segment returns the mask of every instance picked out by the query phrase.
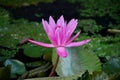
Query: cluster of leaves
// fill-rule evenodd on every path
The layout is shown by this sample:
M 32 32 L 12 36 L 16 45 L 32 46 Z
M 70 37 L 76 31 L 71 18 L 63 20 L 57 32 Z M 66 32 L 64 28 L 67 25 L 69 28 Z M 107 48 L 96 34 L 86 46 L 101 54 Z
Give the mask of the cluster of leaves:
M 3 26 L 7 26 L 7 24 L 8 24 L 10 19 L 9 14 L 6 10 L 0 7 L 0 27 Z M 1 32 L 1 28 L 0 30 Z
M 0 18 L 1 16 L 0 20 L 0 24 L 1 22 L 0 27 L 0 42 L 1 40 L 0 44 L 1 46 L 14 47 L 12 48 L 16 47 L 16 46 L 22 39 L 27 38 L 32 38 L 36 40 L 42 40 L 42 42 L 44 38 L 45 40 L 43 41 L 47 40 L 46 35 L 44 32 L 43 28 L 41 24 L 36 22 L 30 22 L 24 19 L 15 20 L 11 19 L 10 19 L 8 15 L 10 15 L 6 12 L 3 11 L 5 10 L 1 10 L 0 15 L 1 13 Z
M 80 14 L 81 16 L 90 17 L 96 17 L 96 16 L 100 17 L 108 15 L 109 16 L 114 19 L 119 20 L 120 19 L 119 14 L 118 14 L 120 10 L 119 5 L 120 0 L 116 1 L 116 0 L 113 1 L 109 0 L 96 0 L 98 1 L 94 0 L 87 0 L 89 1 L 81 0 L 65 0 L 71 3 L 80 3 L 80 4 L 82 8 L 80 10 Z
M 80 16 L 83 16 L 89 18 L 89 17 L 93 17 L 96 21 L 97 23 L 101 24 L 103 28 L 109 28 L 120 29 L 120 25 L 119 27 L 120 21 L 120 17 L 119 13 L 120 11 L 119 4 L 120 0 L 116 1 L 106 0 L 97 0 L 99 1 L 93 0 L 87 0 L 89 1 L 80 0 L 81 6 L 83 6 L 83 8 L 78 10 L 80 11 Z
M 7 50 L 0 48 L 0 61 L 5 61 L 6 59 L 14 57 L 17 51 L 18 50 L 9 50 L 5 49 Z
M 80 14 L 81 16 L 90 17 L 94 17 L 99 16 L 97 17 L 102 17 L 107 15 L 114 19 L 119 21 L 120 20 L 119 13 L 120 10 L 119 5 L 120 0 L 116 1 L 106 0 L 97 0 L 99 1 L 94 0 L 90 0 L 86 1 L 82 0 L 66 0 L 69 2 L 74 3 L 79 2 L 82 7 L 80 10 Z
M 119 79 L 120 75 L 120 55 L 119 51 L 120 47 L 119 48 L 120 42 L 120 37 L 91 37 L 91 41 L 90 43 L 84 46 L 75 48 L 67 48 L 67 50 L 69 54 L 67 58 L 60 58 L 59 61 L 56 71 L 59 76 L 59 78 L 51 78 L 52 80 L 56 79 L 59 80 L 63 79 L 70 80 L 104 80 L 102 79 L 111 80 L 115 80 Z M 38 41 L 47 42 L 49 42 L 41 24 L 36 22 L 30 22 L 24 19 L 14 20 L 10 18 L 9 13 L 5 10 L 1 8 L 0 9 L 0 46 L 5 47 L 12 48 L 18 48 L 16 45 L 22 40 L 25 38 L 32 38 Z M 84 7 L 77 11 L 80 11 L 80 16 L 88 17 L 103 17 L 107 15 L 116 21 L 117 24 L 111 24 L 110 23 L 109 28 L 114 28 L 115 25 L 117 29 L 120 29 L 119 22 L 120 21 L 119 14 L 117 14 L 120 10 L 118 6 L 119 0 L 117 1 L 105 0 L 106 1 L 100 0 L 97 1 L 93 0 L 88 0 L 87 2 L 83 0 L 66 0 L 68 1 L 72 1 L 73 3 L 78 2 Z M 25 75 L 21 76 L 23 79 L 26 74 L 30 77 L 34 77 L 34 74 L 38 73 L 37 76 L 51 68 L 51 64 L 42 61 L 42 63 L 37 61 L 38 62 L 34 62 L 26 63 L 26 65 L 22 62 L 18 60 L 7 59 L 13 57 L 17 51 L 17 49 L 15 51 L 13 50 L 6 50 L 0 49 L 0 60 L 5 60 L 4 65 L 5 67 L 0 68 L 0 75 L 4 72 L 6 72 L 6 68 L 10 71 L 10 67 L 6 67 L 9 65 L 12 65 L 11 70 L 11 75 L 12 73 L 11 77 L 15 77 L 18 75 L 24 74 Z M 28 44 L 21 47 L 21 48 L 25 49 L 23 53 L 27 56 L 35 59 L 41 57 L 45 58 L 46 61 L 51 61 L 51 53 L 52 53 L 51 49 L 41 48 L 43 47 L 38 47 L 34 45 L 33 45 Z M 91 34 L 92 35 L 98 34 L 103 28 L 103 26 L 99 25 L 98 25 L 96 21 L 92 19 L 82 19 L 84 20 L 79 20 L 78 29 L 76 30 L 82 29 L 87 35 Z M 15 0 L 14 2 L 15 2 L 13 6 L 18 6 L 29 4 L 34 4 L 38 3 L 39 0 L 34 1 L 28 0 L 28 2 L 26 1 L 27 2 L 21 1 L 18 5 Z M 29 67 L 40 67 L 36 69 L 28 72 L 27 74 L 26 70 L 26 66 Z M 56 54 L 55 50 L 53 50 L 53 55 L 52 62 L 54 65 L 56 57 Z M 82 37 L 75 39 L 78 41 L 83 39 L 90 38 L 90 37 Z M 9 1 L 8 2 L 6 1 L 8 6 L 10 6 L 14 3 Z M 46 54 L 47 52 L 47 56 L 43 56 L 43 54 Z M 5 0 L 0 4 L 3 5 Z M 2 77 L 0 76 L 0 79 L 4 78 Z M 8 76 L 10 73 L 7 73 Z M 31 2 L 36 2 L 34 3 Z
M 120 45 L 119 41 L 120 43 L 120 37 L 108 37 L 110 36 L 106 37 L 94 38 L 93 38 L 89 47 L 91 49 L 99 56 L 120 56 L 119 49 L 120 49 L 119 45 Z M 91 46 L 91 44 L 92 44 L 92 45 Z M 96 44 L 97 44 L 97 45 L 96 46 Z
M 119 0 L 118 1 L 104 0 L 99 0 L 97 1 L 93 0 L 89 0 L 86 2 L 83 0 L 80 1 L 84 4 L 80 4 L 85 7 L 84 8 L 84 9 L 80 11 L 85 14 L 82 15 L 89 16 L 100 16 L 98 17 L 102 16 L 100 17 L 107 15 L 112 16 L 110 17 L 115 18 L 116 15 L 116 18 L 119 14 L 116 13 L 120 10 L 119 6 L 118 8 L 119 4 Z
M 93 32 L 95 36 L 97 34 L 95 33 L 94 32 L 98 31 L 100 32 L 102 30 L 107 31 L 106 29 L 112 28 L 113 29 L 120 29 L 120 13 L 119 15 L 120 9 L 119 4 L 120 0 L 116 1 L 117 0 L 112 1 L 112 0 L 88 0 L 87 1 L 83 0 L 67 0 L 65 1 L 75 4 L 77 4 L 75 3 L 79 4 L 78 13 L 80 17 L 80 21 L 82 19 L 85 23 L 86 21 L 86 25 L 87 24 L 91 22 L 91 20 L 95 22 L 96 23 L 98 24 L 93 24 L 91 29 L 90 30 L 90 26 L 83 25 L 82 28 L 85 28 L 83 29 L 86 35 L 86 33 L 88 34 L 86 30 L 93 31 Z M 107 35 L 107 33 L 104 33 L 104 35 Z M 88 23 L 87 21 L 88 19 Z
M 7 0 L 0 0 L 0 5 L 7 6 L 19 7 L 24 6 L 35 5 L 41 2 L 47 3 L 50 2 L 48 3 L 55 1 L 53 0 L 33 0 L 35 1 L 31 0 L 18 0 L 20 1 L 16 0 L 9 1 Z
M 80 20 L 78 21 L 78 25 L 77 30 L 81 30 L 81 31 L 87 35 L 98 35 L 101 30 L 102 30 L 102 26 L 101 25 L 97 25 L 96 21 L 91 19 L 85 19 L 87 20 L 83 19 L 85 20 Z M 84 31 L 85 32 L 83 32 L 83 31 Z
M 36 63 L 37 62 L 31 62 L 32 66 L 34 65 L 34 68 L 39 67 L 39 70 L 31 71 L 29 75 L 29 77 L 37 75 L 39 76 L 43 76 L 42 72 L 43 73 L 45 74 L 45 72 L 51 68 L 51 64 L 47 62 L 50 62 L 51 58 L 49 55 L 50 52 L 51 54 L 51 50 L 47 50 L 41 47 L 38 47 L 34 45 L 26 44 L 26 45 L 21 47 L 17 45 L 24 39 L 27 38 L 32 38 L 36 40 L 45 42 L 49 42 L 48 38 L 47 38 L 45 33 L 41 24 L 36 22 L 30 22 L 24 19 L 15 20 L 10 17 L 8 12 L 5 9 L 1 8 L 0 9 L 0 63 L 3 63 L 1 64 L 0 65 L 0 79 L 5 80 L 9 80 L 11 78 L 15 78 L 19 76 L 17 75 L 21 75 L 25 73 L 25 72 L 27 73 L 26 67 L 29 68 L 31 67 L 29 62 L 25 64 L 25 63 L 16 59 L 16 54 L 20 54 L 18 57 L 20 57 L 21 54 L 19 51 L 20 48 L 24 49 L 24 55 L 29 56 L 27 57 L 32 58 L 37 59 L 35 58 L 44 59 L 41 63 L 41 61 Z M 46 53 L 49 53 L 46 55 L 42 55 Z M 12 66 L 10 67 L 6 67 L 10 65 Z M 7 75 L 8 75 L 8 77 L 4 77 Z M 24 59 L 23 57 L 22 61 Z
M 0 59 L 1 61 L 5 61 L 7 59 L 13 58 L 16 54 L 18 52 L 19 48 L 21 48 L 25 49 L 25 55 L 29 56 L 30 58 L 32 54 L 32 58 L 33 57 L 35 56 L 39 57 L 42 56 L 43 53 L 50 53 L 49 51 L 51 50 L 46 51 L 44 48 L 40 47 L 36 48 L 32 47 L 32 50 L 30 46 L 29 48 L 30 45 L 22 46 L 24 47 L 19 47 L 17 46 L 23 39 L 28 38 L 32 38 L 36 40 L 45 42 L 49 42 L 48 38 L 47 38 L 45 33 L 41 24 L 36 22 L 30 22 L 24 19 L 15 20 L 10 17 L 8 12 L 5 9 L 1 8 L 0 9 Z M 36 51 L 36 53 L 32 52 L 35 51 Z M 30 52 L 31 54 L 29 54 Z
M 34 76 L 39 77 L 47 76 L 49 74 L 46 73 L 52 66 L 50 62 L 42 61 L 38 61 L 27 63 L 26 64 L 16 59 L 7 59 L 6 61 L 5 59 L 4 66 L 5 67 L 1 66 L 0 69 L 0 79 L 2 80 L 6 80 L 15 79 L 19 76 L 22 76 L 18 78 L 20 79 L 20 80 L 26 77 L 30 77 L 28 78 L 32 77 L 36 77 Z M 32 68 L 32 70 L 27 71 L 28 69 L 26 68 Z M 7 78 L 6 76 L 7 74 Z

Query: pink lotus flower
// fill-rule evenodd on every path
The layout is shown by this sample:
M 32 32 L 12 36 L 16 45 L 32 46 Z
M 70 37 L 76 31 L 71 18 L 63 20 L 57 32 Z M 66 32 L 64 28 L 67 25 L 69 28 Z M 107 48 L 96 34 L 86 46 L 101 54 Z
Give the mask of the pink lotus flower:
M 80 31 L 75 35 L 72 37 L 71 36 L 74 31 L 76 27 L 78 22 L 76 21 L 78 20 L 74 19 L 70 20 L 68 24 L 66 23 L 63 16 L 62 16 L 58 19 L 56 23 L 55 22 L 54 20 L 50 15 L 49 19 L 49 23 L 43 19 L 42 18 L 42 23 L 44 27 L 45 32 L 47 33 L 48 37 L 51 42 L 51 44 L 44 43 L 35 41 L 30 39 L 28 40 L 29 42 L 37 45 L 46 47 L 50 48 L 51 47 L 55 47 L 58 55 L 62 57 L 67 57 L 68 54 L 66 50 L 66 47 L 72 47 L 81 46 L 89 42 L 91 40 L 85 40 L 78 42 L 71 42 L 77 38 L 80 33 Z

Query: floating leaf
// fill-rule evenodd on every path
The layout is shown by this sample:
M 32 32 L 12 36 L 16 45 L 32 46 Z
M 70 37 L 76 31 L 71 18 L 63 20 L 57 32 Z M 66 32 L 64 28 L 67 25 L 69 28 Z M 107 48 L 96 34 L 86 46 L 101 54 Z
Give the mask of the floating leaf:
M 38 46 L 30 46 L 26 48 L 25 47 L 24 53 L 25 55 L 31 57 L 35 58 L 40 57 L 43 55 L 41 49 L 42 51 L 42 48 Z
M 89 45 L 84 45 L 84 47 L 89 48 L 87 49 L 91 50 L 97 55 L 101 57 L 112 56 L 119 56 L 120 54 L 119 49 L 120 51 L 120 46 L 119 48 L 120 42 L 120 37 L 113 37 L 107 36 L 109 37 L 101 37 L 91 38 L 91 42 L 89 43 L 87 44 Z M 86 36 L 82 36 L 81 38 L 77 38 L 77 41 L 87 38 Z
M 85 50 L 84 48 L 80 47 L 75 47 L 73 48 L 66 48 L 68 52 L 68 57 L 66 58 L 61 58 L 60 56 L 59 61 L 59 62 L 56 70 L 58 74 L 58 75 L 63 76 L 69 76 L 77 74 L 80 74 L 86 71 L 87 69 L 89 73 L 92 73 L 94 71 L 101 71 L 101 66 L 100 62 L 98 58 L 93 52 L 89 50 Z M 53 60 L 52 60 L 54 64 L 56 56 L 56 52 L 54 50 L 53 53 L 54 51 L 53 56 Z
M 23 63 L 20 61 L 13 59 L 7 59 L 4 64 L 6 65 L 4 66 L 11 65 L 11 77 L 13 78 L 17 77 L 17 74 L 19 74 L 19 75 L 24 73 L 26 71 L 24 63 Z

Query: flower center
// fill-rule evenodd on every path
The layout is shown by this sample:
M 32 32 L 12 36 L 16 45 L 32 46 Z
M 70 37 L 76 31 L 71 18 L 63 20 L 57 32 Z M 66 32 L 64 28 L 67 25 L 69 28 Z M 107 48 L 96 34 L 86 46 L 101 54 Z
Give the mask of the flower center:
M 57 28 L 61 28 L 61 26 L 57 26 Z
M 57 30 L 55 29 L 60 29 L 61 27 L 62 26 L 58 26 L 54 29 Z

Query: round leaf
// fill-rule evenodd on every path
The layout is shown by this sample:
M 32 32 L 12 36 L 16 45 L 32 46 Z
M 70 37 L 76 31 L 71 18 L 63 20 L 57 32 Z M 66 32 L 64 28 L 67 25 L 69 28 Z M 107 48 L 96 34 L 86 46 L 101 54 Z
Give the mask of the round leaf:
M 94 71 L 100 71 L 101 69 L 101 65 L 98 57 L 94 54 L 93 53 L 93 52 L 89 50 L 85 50 L 84 48 L 80 47 L 76 47 L 74 48 L 66 48 L 68 53 L 68 56 L 65 58 L 60 57 L 59 59 L 59 63 L 58 63 L 56 71 L 57 71 L 58 75 L 63 76 L 69 76 L 77 74 L 80 74 L 86 71 L 87 69 L 89 73 L 92 73 Z M 56 52 L 54 51 L 53 55 L 53 59 L 52 61 L 54 64 L 56 56 Z
M 25 55 L 31 57 L 35 58 L 43 56 L 42 55 L 42 48 L 38 46 L 30 46 L 26 48 L 25 47 L 24 53 Z
M 14 79 L 16 76 L 16 74 L 22 74 L 26 71 L 24 63 L 23 63 L 20 61 L 11 59 L 7 59 L 4 64 L 6 65 L 4 66 L 11 65 L 11 75 Z

